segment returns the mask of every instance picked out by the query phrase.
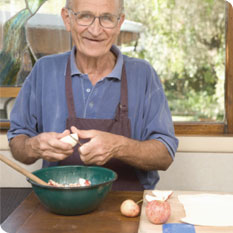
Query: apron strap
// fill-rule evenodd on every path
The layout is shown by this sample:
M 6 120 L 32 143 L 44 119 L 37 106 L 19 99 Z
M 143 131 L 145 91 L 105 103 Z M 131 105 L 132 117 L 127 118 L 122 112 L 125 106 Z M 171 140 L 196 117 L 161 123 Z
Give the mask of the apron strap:
M 122 69 L 121 86 L 121 93 L 120 102 L 117 109 L 116 116 L 116 120 L 119 120 L 120 117 L 127 117 L 128 119 L 128 96 L 127 81 L 125 67 L 125 66 L 123 63 Z
M 120 102 L 118 105 L 116 112 L 116 117 L 115 115 L 116 120 L 119 120 L 121 116 L 122 117 L 128 117 L 128 97 L 127 80 L 126 76 L 125 65 L 123 64 L 122 68 L 121 87 L 121 93 Z M 71 118 L 76 118 L 76 113 L 74 103 L 73 93 L 72 86 L 72 82 L 70 64 L 70 58 L 69 56 L 66 68 L 65 88 L 66 90 L 66 98 L 68 109 L 68 116 Z
M 65 86 L 66 94 L 66 98 L 68 109 L 68 116 L 72 118 L 75 118 L 76 116 L 75 108 L 73 99 L 72 82 L 71 74 L 70 63 L 70 56 L 68 59 L 66 70 Z

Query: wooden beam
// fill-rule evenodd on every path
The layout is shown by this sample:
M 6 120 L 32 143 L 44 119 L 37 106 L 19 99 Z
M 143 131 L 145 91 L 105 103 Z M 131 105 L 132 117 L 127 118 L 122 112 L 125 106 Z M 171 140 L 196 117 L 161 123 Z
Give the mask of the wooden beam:
M 226 36 L 226 79 L 225 86 L 226 84 L 225 93 L 225 98 L 226 118 L 227 124 L 226 133 L 231 134 L 233 133 L 233 7 L 228 2 L 228 12 Z
M 21 88 L 22 87 L 0 87 L 0 98 L 17 97 L 18 94 Z
M 0 132 L 3 133 L 7 133 L 7 131 L 10 127 L 10 122 L 8 121 L 0 121 Z
M 175 130 L 175 134 L 178 135 L 223 135 L 224 133 L 225 125 L 222 123 L 211 123 L 193 122 L 175 122 L 174 124 Z

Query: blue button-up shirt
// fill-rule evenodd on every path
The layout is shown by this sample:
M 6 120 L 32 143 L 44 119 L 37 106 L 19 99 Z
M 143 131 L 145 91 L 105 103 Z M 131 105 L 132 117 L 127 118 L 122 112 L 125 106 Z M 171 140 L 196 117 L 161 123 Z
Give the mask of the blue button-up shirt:
M 21 134 L 25 134 L 31 137 L 43 132 L 63 132 L 66 126 L 66 120 L 68 116 L 65 89 L 65 79 L 66 67 L 68 56 L 71 56 L 71 71 L 74 100 L 77 117 L 82 118 L 113 119 L 120 99 L 121 85 L 121 74 L 123 62 L 125 64 L 128 87 L 128 115 L 131 122 L 131 135 L 133 139 L 140 140 L 156 139 L 165 144 L 173 159 L 178 145 L 178 141 L 174 134 L 174 129 L 168 104 L 160 81 L 155 71 L 149 63 L 143 60 L 133 58 L 123 55 L 117 47 L 113 45 L 112 50 L 117 56 L 117 61 L 115 66 L 111 73 L 97 82 L 94 87 L 90 81 L 87 74 L 81 73 L 76 66 L 75 57 L 75 47 L 69 52 L 61 54 L 47 56 L 43 57 L 37 61 L 28 77 L 25 80 L 11 113 L 10 119 L 11 125 L 7 135 L 9 140 L 15 136 Z M 153 189 L 158 181 L 159 176 L 157 171 L 144 171 L 136 169 L 137 174 L 141 182 L 145 189 Z M 43 166 L 50 166 L 57 164 L 44 161 Z

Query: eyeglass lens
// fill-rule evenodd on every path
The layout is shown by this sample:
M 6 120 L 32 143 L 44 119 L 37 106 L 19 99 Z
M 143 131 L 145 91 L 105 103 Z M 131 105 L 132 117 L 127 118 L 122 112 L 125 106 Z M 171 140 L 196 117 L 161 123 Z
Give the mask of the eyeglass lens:
M 95 18 L 99 18 L 100 25 L 107 28 L 113 28 L 117 25 L 118 19 L 118 17 L 114 15 L 110 14 L 106 14 L 99 16 L 98 17 L 90 13 L 86 12 L 78 12 L 80 13 L 75 13 L 77 23 L 80 25 L 87 26 L 91 25 L 94 22 Z

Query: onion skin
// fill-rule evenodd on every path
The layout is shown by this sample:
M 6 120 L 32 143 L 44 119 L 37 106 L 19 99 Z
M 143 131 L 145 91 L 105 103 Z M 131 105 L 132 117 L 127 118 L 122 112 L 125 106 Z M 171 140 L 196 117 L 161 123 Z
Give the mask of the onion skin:
M 146 206 L 146 215 L 149 221 L 154 224 L 162 224 L 166 222 L 169 218 L 171 213 L 171 209 L 170 205 L 167 201 L 163 201 L 153 200 L 155 201 L 148 202 Z
M 140 212 L 140 208 L 139 205 L 132 200 L 128 199 L 129 200 L 126 200 L 122 203 L 120 208 L 121 214 L 127 217 L 134 217 L 138 216 Z

